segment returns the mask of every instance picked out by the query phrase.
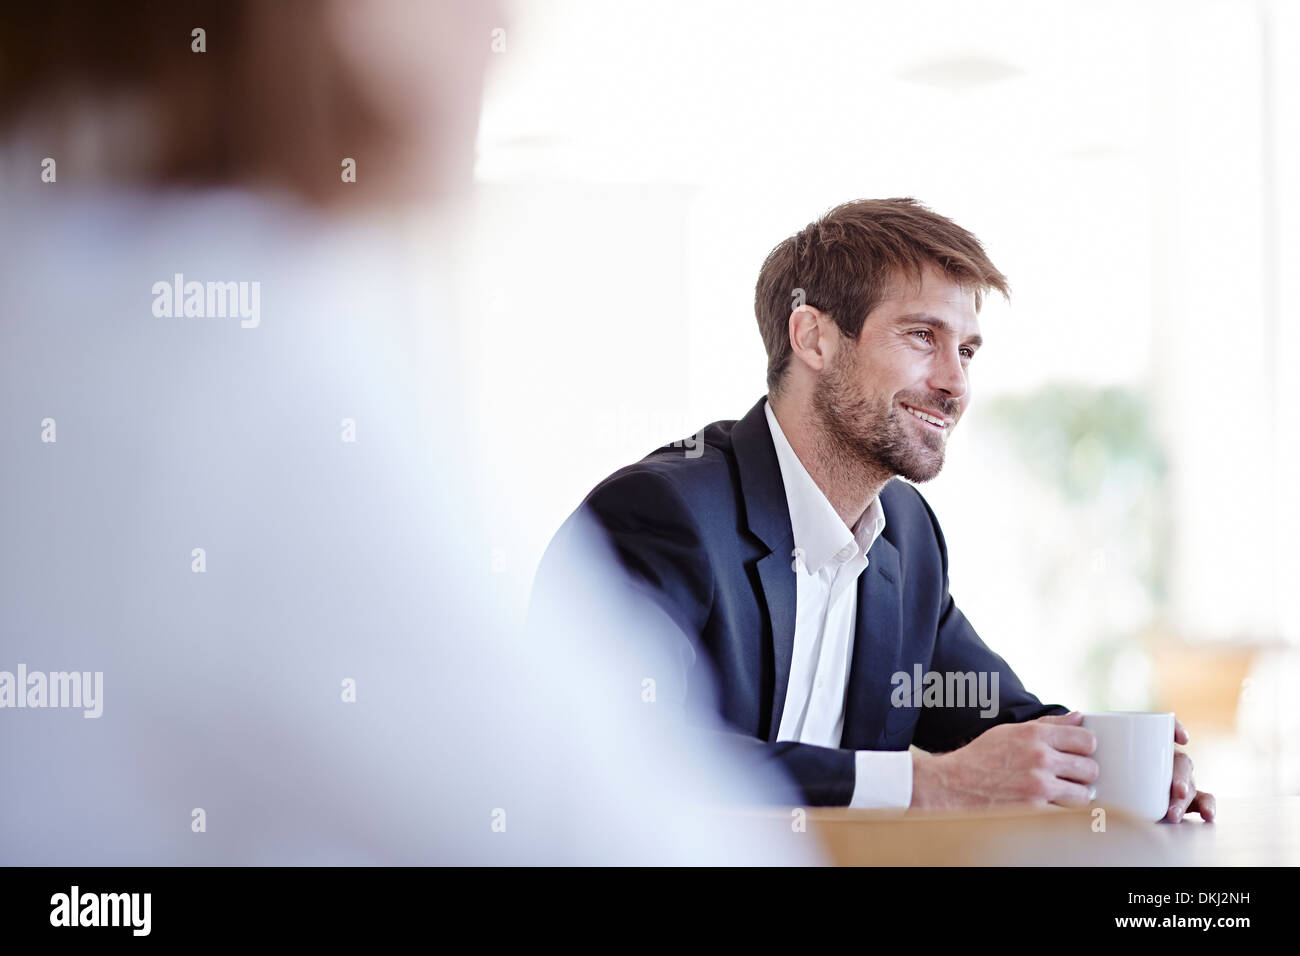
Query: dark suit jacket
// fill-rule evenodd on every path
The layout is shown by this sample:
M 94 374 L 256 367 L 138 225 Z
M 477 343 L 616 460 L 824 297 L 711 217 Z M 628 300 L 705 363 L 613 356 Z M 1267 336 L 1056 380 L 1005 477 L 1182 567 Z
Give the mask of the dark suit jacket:
M 1067 711 L 1060 706 L 1046 706 L 1023 686 L 1006 662 L 982 642 L 949 595 L 946 545 L 933 511 L 914 487 L 895 478 L 880 492 L 887 525 L 868 553 L 869 565 L 858 580 L 858 612 L 840 748 L 776 741 L 786 695 L 794 643 L 796 583 L 792 568 L 793 533 L 777 457 L 761 399 L 742 420 L 714 422 L 695 439 L 660 449 L 600 482 L 556 536 L 539 570 L 536 587 L 543 587 L 568 549 L 570 533 L 578 522 L 600 527 L 629 573 L 709 662 L 713 678 L 687 680 L 686 695 L 710 701 L 730 727 L 750 740 L 753 750 L 780 763 L 793 778 L 809 805 L 848 805 L 855 786 L 855 749 L 904 751 L 912 744 L 933 753 L 957 749 L 994 725 Z M 977 701 L 962 707 L 893 707 L 891 676 L 900 671 L 912 675 L 918 663 L 924 672 L 998 672 L 999 709 L 985 718 Z

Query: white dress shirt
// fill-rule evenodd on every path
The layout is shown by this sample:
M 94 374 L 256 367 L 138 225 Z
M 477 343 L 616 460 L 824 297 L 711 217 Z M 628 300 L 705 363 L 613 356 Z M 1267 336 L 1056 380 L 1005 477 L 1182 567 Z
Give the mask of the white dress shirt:
M 840 747 L 853 648 L 857 608 L 858 578 L 869 565 L 868 552 L 886 525 L 878 494 L 851 532 L 794 452 L 768 402 L 765 411 L 774 443 L 790 513 L 794 542 L 791 565 L 796 577 L 796 623 L 788 686 L 777 739 L 833 747 Z M 912 800 L 912 761 L 909 751 L 857 751 L 855 755 L 855 786 L 850 806 L 865 808 L 907 808 Z

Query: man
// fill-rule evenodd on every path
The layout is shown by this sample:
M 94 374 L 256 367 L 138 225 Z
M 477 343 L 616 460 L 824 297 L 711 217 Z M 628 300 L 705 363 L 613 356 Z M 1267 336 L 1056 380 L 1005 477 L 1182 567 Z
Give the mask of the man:
M 623 562 L 715 671 L 720 714 L 761 752 L 786 767 L 810 804 L 864 807 L 974 807 L 1005 803 L 1086 805 L 1097 773 L 1093 737 L 1078 714 L 1045 704 L 1026 690 L 1006 662 L 982 642 L 949 595 L 946 546 L 935 515 L 911 482 L 926 482 L 940 473 L 948 437 L 970 404 L 969 369 L 981 345 L 977 315 L 985 292 L 1008 287 L 974 235 L 909 199 L 846 202 L 776 247 L 763 264 L 754 305 L 768 356 L 768 394 L 740 422 L 713 422 L 695 439 L 659 450 L 601 482 L 557 536 L 538 576 L 545 589 L 567 548 L 572 525 L 595 521 L 607 532 Z M 1211 820 L 1214 798 L 1194 789 L 1189 758 L 1176 753 L 1168 820 L 1190 809 Z M 706 692 L 686 656 L 680 677 L 685 698 Z

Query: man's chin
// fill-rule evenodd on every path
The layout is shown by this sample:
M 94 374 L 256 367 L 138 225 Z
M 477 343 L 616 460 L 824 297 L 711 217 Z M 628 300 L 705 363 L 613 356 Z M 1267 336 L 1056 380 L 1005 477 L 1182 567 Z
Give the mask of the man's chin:
M 898 475 L 913 483 L 923 483 L 931 480 L 938 476 L 942 469 L 944 462 L 944 454 L 940 453 L 937 458 L 921 461 L 913 460 L 908 462 L 906 468 L 897 470 Z

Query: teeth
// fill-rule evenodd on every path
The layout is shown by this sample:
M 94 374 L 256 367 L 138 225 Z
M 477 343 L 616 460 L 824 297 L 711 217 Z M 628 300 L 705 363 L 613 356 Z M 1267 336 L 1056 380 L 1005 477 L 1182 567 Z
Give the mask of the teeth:
M 914 409 L 909 406 L 904 406 L 908 411 L 923 420 L 941 427 L 945 425 L 944 420 L 927 414 L 918 410 Z

